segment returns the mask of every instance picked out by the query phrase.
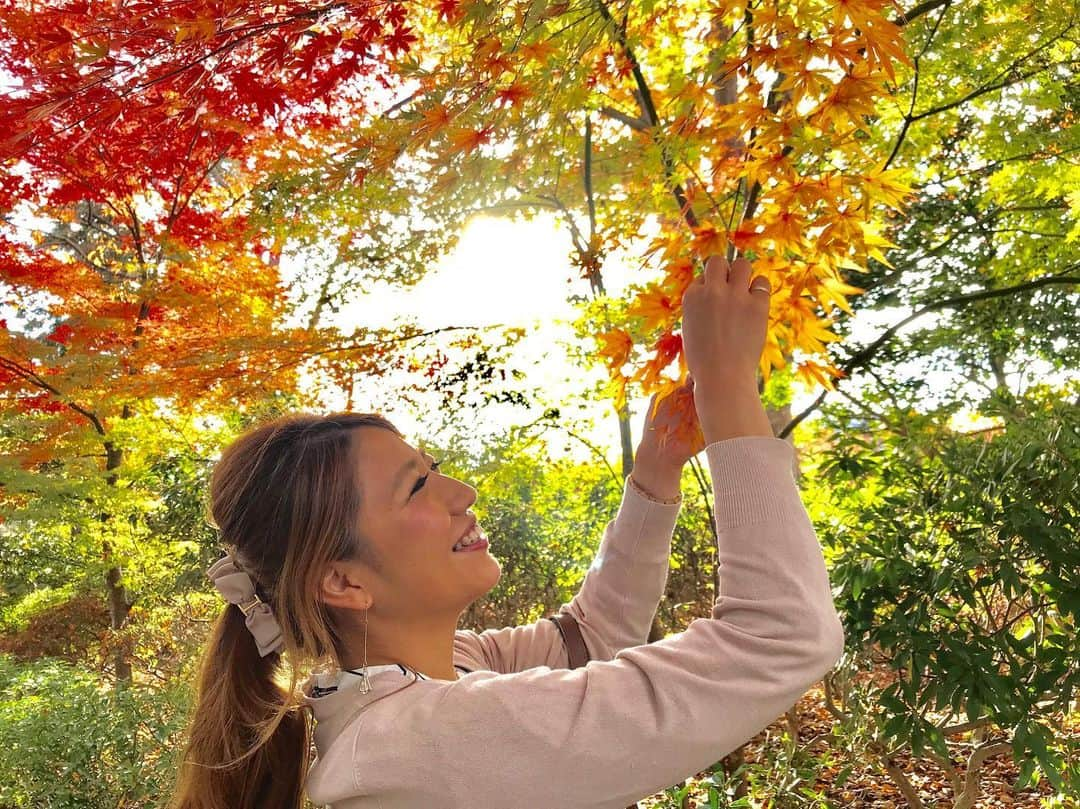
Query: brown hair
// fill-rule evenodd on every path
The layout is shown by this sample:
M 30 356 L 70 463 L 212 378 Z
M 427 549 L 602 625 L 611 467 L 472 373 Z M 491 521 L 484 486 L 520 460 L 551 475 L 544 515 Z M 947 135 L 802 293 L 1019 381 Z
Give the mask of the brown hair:
M 359 559 L 377 571 L 381 568 L 372 546 L 358 533 L 361 496 L 351 452 L 353 430 L 367 425 L 402 434 L 382 415 L 349 413 L 320 416 L 302 414 L 283 417 L 247 431 L 226 448 L 213 472 L 210 488 L 212 518 L 239 566 L 249 574 L 261 599 L 269 603 L 282 630 L 284 648 L 261 658 L 239 607 L 226 605 L 210 636 L 201 662 L 196 694 L 171 809 L 295 809 L 301 806 L 311 738 L 310 715 L 295 696 L 300 664 L 323 661 L 336 654 L 339 635 L 332 616 L 317 595 L 322 573 L 332 560 Z M 288 689 L 277 681 L 287 655 L 290 662 Z

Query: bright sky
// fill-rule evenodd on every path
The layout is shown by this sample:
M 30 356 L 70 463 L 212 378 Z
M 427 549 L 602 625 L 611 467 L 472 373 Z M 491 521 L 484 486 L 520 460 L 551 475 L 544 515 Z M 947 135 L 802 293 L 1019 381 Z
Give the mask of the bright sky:
M 420 283 L 408 290 L 386 286 L 372 290 L 341 310 L 340 324 L 390 325 L 397 313 L 409 313 L 421 327 L 430 328 L 452 325 L 517 325 L 526 328 L 527 335 L 510 354 L 512 366 L 528 372 L 527 384 L 542 387 L 547 399 L 532 410 L 497 403 L 480 411 L 484 423 L 475 425 L 478 434 L 491 435 L 538 418 L 546 407 L 571 403 L 561 411 L 575 421 L 572 428 L 608 451 L 608 460 L 615 463 L 620 453 L 617 421 L 609 404 L 584 402 L 578 391 L 606 379 L 602 367 L 586 371 L 568 362 L 560 342 L 572 342 L 571 320 L 576 316 L 568 297 L 589 295 L 588 284 L 569 266 L 570 237 L 552 216 L 541 215 L 528 222 L 486 217 L 474 218 L 455 247 Z M 353 409 L 382 411 L 411 438 L 433 437 L 433 420 L 409 411 L 397 403 L 393 395 L 395 384 L 392 378 L 367 391 L 359 390 Z M 640 271 L 610 259 L 603 270 L 608 294 L 617 295 L 630 283 L 646 280 Z M 562 431 L 547 432 L 548 451 L 554 457 L 571 456 L 582 460 L 590 455 L 588 448 Z M 636 443 L 641 434 L 648 398 L 630 401 L 632 432 Z M 794 407 L 811 402 L 813 395 L 798 394 Z M 583 422 L 591 418 L 595 426 L 592 430 Z M 587 406 L 580 410 L 575 406 L 579 401 Z M 431 408 L 439 406 L 434 396 Z

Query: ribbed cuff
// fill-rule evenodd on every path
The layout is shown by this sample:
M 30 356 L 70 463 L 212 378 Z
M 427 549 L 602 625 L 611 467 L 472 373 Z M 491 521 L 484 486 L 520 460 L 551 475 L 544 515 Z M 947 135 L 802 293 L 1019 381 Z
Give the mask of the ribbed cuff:
M 626 477 L 620 506 L 615 519 L 614 533 L 618 536 L 633 535 L 633 542 L 628 546 L 620 541 L 620 549 L 632 554 L 634 558 L 643 561 L 653 561 L 668 564 L 671 540 L 682 503 L 668 504 L 659 502 L 642 495 L 630 482 L 630 476 Z
M 632 488 L 640 495 L 651 502 L 669 505 L 680 505 L 683 499 L 681 493 L 677 494 L 674 498 L 662 498 L 652 495 L 634 480 L 633 473 L 627 476 L 627 481 Z
M 765 436 L 740 436 L 709 444 L 705 449 L 713 479 L 717 528 L 721 529 L 762 522 L 785 521 L 805 511 L 795 479 L 795 452 L 793 446 L 783 439 Z

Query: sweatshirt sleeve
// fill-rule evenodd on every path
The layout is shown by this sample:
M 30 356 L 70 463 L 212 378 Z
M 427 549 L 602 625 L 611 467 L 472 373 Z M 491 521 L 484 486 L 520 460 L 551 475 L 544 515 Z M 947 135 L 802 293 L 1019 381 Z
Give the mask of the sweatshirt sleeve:
M 591 659 L 610 660 L 618 650 L 646 643 L 653 618 L 666 587 L 672 536 L 681 505 L 656 502 L 637 492 L 626 479 L 620 506 L 614 519 L 606 524 L 599 548 L 577 593 L 557 611 L 571 613 L 577 621 Z M 566 668 L 569 663 L 567 652 L 556 625 L 545 617 L 533 623 L 484 631 L 458 630 L 455 634 L 455 657 L 486 669 L 502 673 L 516 672 L 539 666 Z
M 843 650 L 843 629 L 834 608 L 824 558 L 793 478 L 793 447 L 780 439 L 746 436 L 710 444 L 706 449 L 716 498 L 720 591 L 709 616 L 693 620 L 685 631 L 654 643 L 621 649 L 611 660 L 594 660 L 576 670 L 539 668 L 503 675 L 477 671 L 421 697 L 395 720 L 424 730 L 426 774 L 447 797 L 446 805 L 497 806 L 507 809 L 543 806 L 619 807 L 653 794 L 709 766 L 752 737 L 782 713 L 833 666 Z

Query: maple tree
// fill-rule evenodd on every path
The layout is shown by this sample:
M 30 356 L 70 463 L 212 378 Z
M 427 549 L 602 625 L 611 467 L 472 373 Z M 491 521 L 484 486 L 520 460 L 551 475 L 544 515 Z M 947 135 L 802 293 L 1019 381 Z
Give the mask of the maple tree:
M 8 23 L 21 44 L 58 40 L 49 52 L 64 80 L 26 96 L 8 119 L 7 134 L 56 148 L 67 125 L 81 138 L 123 122 L 131 139 L 109 137 L 135 155 L 147 148 L 167 162 L 138 161 L 150 177 L 160 165 L 185 165 L 175 149 L 204 143 L 173 127 L 209 128 L 209 140 L 225 151 L 278 155 L 293 169 L 259 191 L 265 209 L 296 211 L 306 228 L 319 211 L 331 212 L 339 231 L 379 241 L 370 208 L 386 211 L 387 189 L 409 195 L 413 209 L 460 218 L 478 205 L 526 204 L 560 197 L 566 184 L 586 173 L 591 195 L 618 200 L 622 213 L 591 231 L 583 264 L 641 232 L 651 216 L 660 226 L 649 251 L 663 278 L 641 289 L 631 314 L 644 320 L 651 354 L 629 378 L 621 373 L 628 356 L 624 328 L 598 334 L 620 401 L 631 378 L 649 392 L 671 388 L 662 371 L 679 357 L 677 312 L 694 257 L 731 248 L 750 252 L 777 289 L 764 372 L 783 366 L 798 348 L 801 376 L 827 384 L 836 370 L 821 360 L 832 310 L 858 291 L 841 277 L 845 268 L 858 268 L 885 246 L 870 215 L 875 204 L 897 205 L 905 190 L 897 174 L 879 169 L 883 158 L 866 139 L 866 123 L 904 57 L 892 6 L 880 0 L 801 2 L 773 6 L 666 4 L 609 8 L 604 2 L 503 4 L 444 2 L 433 7 L 339 3 L 313 10 L 287 5 L 271 15 L 255 7 L 186 4 L 178 11 L 156 9 L 136 25 L 131 9 L 90 24 L 91 6 L 76 3 L 43 22 L 9 12 Z M 269 128 L 289 146 L 264 152 L 254 141 Z M 146 73 L 146 79 L 116 92 L 121 67 Z M 362 249 L 346 243 L 334 259 L 335 268 L 357 261 Z M 379 106 L 364 101 L 373 84 L 387 89 Z M 590 128 L 590 153 L 581 158 L 582 129 Z M 476 188 L 502 175 L 503 187 Z M 27 133 L 27 117 L 44 122 Z M 382 58 L 365 61 L 369 45 Z M 362 210 L 341 203 L 348 195 Z M 448 226 L 427 235 L 446 236 Z
M 899 309 L 863 346 L 848 338 L 829 346 L 836 365 L 846 371 L 844 400 L 820 396 L 792 419 L 785 434 L 821 407 L 823 418 L 800 434 L 817 467 L 807 490 L 824 545 L 831 548 L 832 574 L 851 636 L 850 659 L 827 679 L 827 706 L 841 734 L 861 724 L 858 759 L 875 763 L 914 809 L 949 795 L 954 807 L 972 807 L 981 798 L 994 802 L 992 779 L 1012 768 L 1013 790 L 1041 787 L 1059 795 L 1075 795 L 1075 668 L 1065 650 L 1076 646 L 1076 545 L 1065 539 L 1075 515 L 1075 465 L 1067 460 L 1077 439 L 1077 240 L 1080 215 L 1076 87 L 1080 71 L 1077 8 L 1070 2 L 1031 4 L 1004 0 L 990 4 L 936 1 L 918 4 L 921 14 L 904 27 L 913 63 L 898 72 L 896 102 L 882 107 L 870 135 L 887 147 L 889 167 L 905 171 L 917 195 L 902 216 L 888 222 L 891 267 L 872 261 L 852 308 L 870 315 Z M 932 799 L 918 774 L 900 764 L 896 753 L 921 759 L 941 780 Z M 885 664 L 889 678 L 856 684 L 852 674 Z
M 190 437 L 190 419 L 296 390 L 298 370 L 340 369 L 376 374 L 405 360 L 387 357 L 389 350 L 425 335 L 416 327 L 343 332 L 289 324 L 294 306 L 280 274 L 281 244 L 273 229 L 252 223 L 250 193 L 275 161 L 294 158 L 303 136 L 354 113 L 384 67 L 377 55 L 406 48 L 410 37 L 398 4 L 334 4 L 315 10 L 296 4 L 268 9 L 260 4 L 192 5 L 69 3 L 43 9 L 11 1 L 0 6 L 0 69 L 11 84 L 0 119 L 4 173 L 0 181 L 0 277 L 6 316 L 0 323 L 0 391 L 3 397 L 3 495 L 5 515 L 36 531 L 82 521 L 55 500 L 94 504 L 98 521 L 82 527 L 77 554 L 107 581 L 112 627 L 122 629 L 132 602 L 121 571 L 134 567 L 140 539 L 124 528 L 130 515 L 148 506 L 139 482 L 152 451 Z M 115 657 L 115 673 L 123 680 L 130 671 L 122 647 Z M 475 344 L 470 334 L 459 345 Z

